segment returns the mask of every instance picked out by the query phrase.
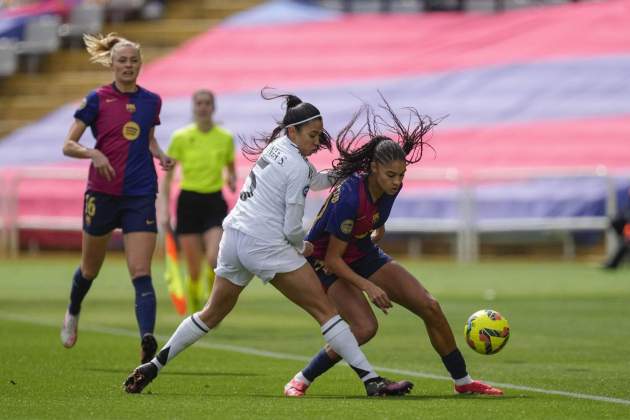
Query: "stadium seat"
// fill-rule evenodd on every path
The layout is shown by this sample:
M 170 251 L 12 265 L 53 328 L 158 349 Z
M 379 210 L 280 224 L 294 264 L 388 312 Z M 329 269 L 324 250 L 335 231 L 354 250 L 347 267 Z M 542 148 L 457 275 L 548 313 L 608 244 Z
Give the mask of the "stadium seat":
M 75 40 L 80 40 L 83 34 L 96 34 L 102 32 L 104 20 L 104 5 L 96 3 L 83 3 L 72 9 L 68 23 L 63 24 L 59 28 L 59 37 L 66 38 L 71 42 Z
M 15 73 L 17 68 L 17 62 L 16 47 L 15 43 L 8 39 L 0 38 L 0 77 L 4 77 L 9 76 Z
M 128 16 L 138 12 L 145 6 L 146 0 L 109 0 L 107 3 L 107 9 L 113 23 L 124 21 Z
M 58 29 L 61 22 L 61 17 L 54 15 L 45 15 L 31 20 L 26 24 L 24 40 L 17 43 L 17 53 L 27 57 L 27 72 L 36 72 L 39 61 L 39 56 L 51 53 L 59 49 L 60 43 L 58 35 Z

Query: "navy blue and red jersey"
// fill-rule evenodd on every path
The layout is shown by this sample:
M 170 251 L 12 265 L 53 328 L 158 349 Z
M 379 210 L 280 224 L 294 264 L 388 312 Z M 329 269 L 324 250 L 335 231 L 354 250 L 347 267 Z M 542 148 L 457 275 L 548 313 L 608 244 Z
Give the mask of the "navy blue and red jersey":
M 95 147 L 106 156 L 116 172 L 115 178 L 109 182 L 97 172 L 93 165 L 90 166 L 87 189 L 116 196 L 128 196 L 151 195 L 157 193 L 157 176 L 152 156 L 149 150 L 149 133 L 153 127 L 160 124 L 161 99 L 158 95 L 138 86 L 137 91 L 132 93 L 121 93 L 113 83 L 90 92 L 73 116 L 91 128 L 96 141 Z
M 354 174 L 333 189 L 318 214 L 305 240 L 312 242 L 314 246 L 313 259 L 324 260 L 331 234 L 343 241 L 348 242 L 348 246 L 342 258 L 348 264 L 353 262 L 376 250 L 376 247 L 372 241 L 370 235 L 372 231 L 384 225 L 390 214 L 393 204 L 398 193 L 394 195 L 383 194 L 375 203 L 369 193 L 367 183 L 367 176 Z

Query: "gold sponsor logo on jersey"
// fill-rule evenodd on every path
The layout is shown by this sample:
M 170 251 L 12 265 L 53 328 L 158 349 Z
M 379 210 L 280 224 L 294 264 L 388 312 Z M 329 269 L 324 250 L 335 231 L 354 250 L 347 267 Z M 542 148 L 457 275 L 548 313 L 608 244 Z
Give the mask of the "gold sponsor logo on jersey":
M 347 219 L 342 222 L 340 226 L 340 229 L 342 233 L 346 234 L 346 235 L 351 233 L 353 229 L 354 225 L 354 221 L 350 219 Z
M 136 112 L 136 108 L 135 104 L 131 103 L 127 103 L 129 104 L 126 104 L 126 110 L 131 113 L 132 113 Z
M 130 141 L 132 141 L 136 140 L 139 136 L 141 131 L 139 126 L 136 122 L 132 121 L 128 121 L 123 127 L 122 132 L 124 138 Z
M 81 110 L 85 108 L 87 105 L 87 99 L 85 98 L 83 98 L 77 109 L 77 110 Z

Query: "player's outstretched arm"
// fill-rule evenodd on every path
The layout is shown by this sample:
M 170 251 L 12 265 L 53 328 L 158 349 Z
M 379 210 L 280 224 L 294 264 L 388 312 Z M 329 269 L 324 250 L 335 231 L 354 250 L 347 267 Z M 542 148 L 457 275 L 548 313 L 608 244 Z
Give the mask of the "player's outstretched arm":
M 325 171 L 316 172 L 312 178 L 309 185 L 310 189 L 314 191 L 318 191 L 332 188 L 335 182 L 335 178 L 329 175 L 328 170 L 323 170 Z

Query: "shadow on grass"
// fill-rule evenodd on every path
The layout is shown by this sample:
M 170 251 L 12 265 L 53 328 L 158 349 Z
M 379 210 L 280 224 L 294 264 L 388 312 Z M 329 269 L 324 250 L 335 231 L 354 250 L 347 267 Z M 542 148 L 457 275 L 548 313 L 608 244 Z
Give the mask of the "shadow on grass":
M 441 395 L 415 395 L 397 396 L 375 397 L 368 397 L 364 395 L 354 395 L 350 396 L 334 395 L 309 395 L 304 399 L 313 400 L 359 400 L 382 401 L 400 402 L 410 400 L 414 401 L 435 400 L 451 401 L 476 399 L 481 400 L 491 400 L 495 401 L 531 398 L 530 396 L 522 395 L 505 395 L 498 397 L 494 396 L 472 395 Z M 252 397 L 257 398 L 284 399 L 288 399 L 287 397 L 280 395 L 252 395 Z
M 203 371 L 198 372 L 182 371 L 165 371 L 160 373 L 160 376 L 166 375 L 181 376 L 200 376 L 213 377 L 217 376 L 232 377 L 252 377 L 261 376 L 260 374 L 252 373 L 229 372 Z M 109 373 L 124 374 L 122 375 L 131 373 L 130 369 L 97 368 L 87 368 L 86 371 Z
M 290 398 L 280 394 L 266 395 L 246 393 L 240 394 L 231 394 L 208 392 L 209 385 L 205 385 L 203 392 L 195 388 L 194 393 L 195 397 L 204 396 L 209 398 L 232 399 L 230 398 L 242 399 L 243 397 L 264 399 L 271 400 L 277 400 L 298 401 L 302 402 L 309 401 L 335 401 L 339 400 L 352 401 L 376 401 L 393 404 L 402 403 L 412 401 L 450 401 L 455 402 L 461 399 L 467 401 L 473 400 L 499 402 L 503 400 L 507 403 L 517 399 L 524 399 L 531 398 L 531 396 L 520 395 L 496 397 L 490 396 L 464 396 L 432 395 L 418 395 L 375 397 L 369 397 L 362 395 L 345 396 L 341 395 L 329 395 L 325 396 L 311 395 L 299 398 Z M 178 392 L 159 391 L 155 393 L 148 389 L 141 394 L 129 394 L 132 395 L 142 395 L 155 397 L 159 396 L 173 398 L 190 398 L 192 394 L 189 392 L 182 393 Z

